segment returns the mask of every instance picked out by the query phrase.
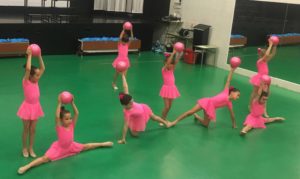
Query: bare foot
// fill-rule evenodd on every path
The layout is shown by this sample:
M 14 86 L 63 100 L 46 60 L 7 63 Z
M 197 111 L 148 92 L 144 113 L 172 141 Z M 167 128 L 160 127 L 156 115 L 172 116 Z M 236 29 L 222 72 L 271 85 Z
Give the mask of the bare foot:
M 243 131 L 241 131 L 240 134 L 240 136 L 245 136 L 247 132 Z
M 34 151 L 33 150 L 32 148 L 29 152 L 29 153 L 32 158 L 36 158 L 37 157 Z
M 173 123 L 167 120 L 166 123 L 167 123 L 166 128 L 169 128 L 173 126 L 172 124 Z
M 28 158 L 29 156 L 29 154 L 27 148 L 24 148 L 22 151 L 23 157 Z
M 108 147 L 112 147 L 113 146 L 113 142 L 105 142 L 104 141 L 103 146 Z
M 124 140 L 118 140 L 118 144 L 126 144 L 126 141 Z
M 159 127 L 160 125 L 161 127 L 165 125 L 163 123 L 159 123 Z
M 19 173 L 17 174 L 23 174 L 29 169 L 25 166 L 21 167 L 20 167 L 17 172 Z
M 276 117 L 276 120 L 281 121 L 287 120 L 285 118 L 281 117 Z

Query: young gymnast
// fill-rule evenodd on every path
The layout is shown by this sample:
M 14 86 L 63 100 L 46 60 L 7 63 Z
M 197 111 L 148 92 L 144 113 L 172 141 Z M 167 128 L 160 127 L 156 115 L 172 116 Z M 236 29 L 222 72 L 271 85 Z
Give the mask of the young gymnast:
M 117 71 L 116 67 L 118 62 L 122 61 L 126 63 L 128 68 L 129 66 L 130 68 L 130 62 L 128 56 L 128 49 L 130 44 L 129 31 L 131 35 L 131 39 L 133 39 L 133 30 L 131 29 L 130 31 L 126 30 L 123 29 L 119 37 L 118 48 L 118 55 L 116 59 L 114 60 L 112 64 L 113 68 L 115 68 L 115 73 L 113 79 L 112 86 L 114 90 L 117 90 L 118 88 L 116 84 L 117 79 L 120 73 L 120 72 Z M 126 69 L 125 76 L 127 72 L 127 70 Z
M 125 144 L 126 142 L 126 135 L 129 127 L 132 136 L 137 137 L 139 132 L 145 131 L 147 122 L 148 122 L 150 118 L 154 121 L 162 123 L 168 128 L 170 125 L 169 121 L 165 120 L 164 120 L 160 117 L 154 114 L 149 106 L 145 104 L 139 103 L 134 102 L 131 95 L 129 95 L 129 91 L 128 86 L 125 75 L 125 73 L 122 73 L 123 88 L 124 92 L 121 92 L 119 95 L 120 102 L 123 107 L 124 119 L 124 123 L 122 133 L 122 138 L 117 142 L 120 144 Z
M 253 86 L 253 90 L 251 94 L 248 108 L 251 109 L 250 107 L 252 104 L 253 99 L 255 98 L 258 93 L 258 91 L 261 81 L 263 75 L 267 75 L 269 74 L 268 63 L 275 55 L 277 50 L 277 46 L 274 46 L 272 41 L 273 40 L 269 39 L 269 45 L 267 49 L 268 50 L 263 49 L 259 49 L 258 52 L 259 58 L 256 63 L 257 69 L 257 74 L 251 77 L 250 82 Z M 267 113 L 264 115 L 268 116 Z
M 18 174 L 22 174 L 32 168 L 48 162 L 57 160 L 77 154 L 83 151 L 89 150 L 101 147 L 110 147 L 114 144 L 112 142 L 94 143 L 81 144 L 74 141 L 74 131 L 78 118 L 79 112 L 73 100 L 71 104 L 74 112 L 74 116 L 72 118 L 70 111 L 66 110 L 62 105 L 61 99 L 59 95 L 58 99 L 58 103 L 56 111 L 55 123 L 58 140 L 53 143 L 52 144 L 43 157 L 38 158 L 26 165 L 18 169 Z
M 232 125 L 233 128 L 236 128 L 236 125 L 235 118 L 232 106 L 232 100 L 237 100 L 240 96 L 240 92 L 237 88 L 231 87 L 230 86 L 229 88 L 232 77 L 233 74 L 235 69 L 231 68 L 223 91 L 217 95 L 209 98 L 202 98 L 198 100 L 196 105 L 191 109 L 179 116 L 175 121 L 171 122 L 172 127 L 178 123 L 178 122 L 191 115 L 194 114 L 195 120 L 200 122 L 203 126 L 208 127 L 211 120 L 212 121 L 216 121 L 216 109 L 218 108 L 227 106 L 231 115 Z M 204 119 L 195 113 L 199 111 L 200 111 L 203 110 L 204 115 Z
M 160 96 L 163 98 L 164 102 L 164 107 L 162 113 L 162 119 L 166 120 L 169 111 L 172 105 L 174 99 L 178 98 L 180 95 L 180 94 L 175 84 L 174 70 L 175 70 L 176 65 L 181 57 L 182 55 L 182 53 L 176 53 L 175 49 L 174 49 L 173 53 L 167 55 L 170 55 L 168 56 L 167 56 L 165 62 L 164 60 L 164 65 L 162 69 L 163 85 L 160 91 Z M 176 54 L 176 58 L 175 55 L 175 53 Z
M 24 96 L 25 99 L 19 108 L 17 115 L 21 118 L 23 122 L 22 145 L 22 152 L 23 156 L 27 158 L 30 154 L 31 157 L 36 157 L 36 155 L 33 148 L 34 144 L 35 132 L 37 122 L 40 117 L 44 116 L 44 113 L 40 104 L 40 92 L 38 83 L 43 74 L 45 70 L 45 66 L 41 55 L 38 56 L 39 64 L 39 68 L 32 65 L 32 52 L 30 48 L 27 48 L 27 61 L 25 66 L 24 64 L 25 70 L 25 74 L 22 81 Z M 27 145 L 27 140 L 29 136 L 29 148 Z
M 269 94 L 269 90 L 268 86 L 267 88 L 265 87 L 269 85 L 267 84 L 266 84 L 262 81 L 259 89 L 258 92 L 259 95 L 255 97 L 252 101 L 250 114 L 246 117 L 244 124 L 244 127 L 239 134 L 244 135 L 253 128 L 266 128 L 265 123 L 268 123 L 276 121 L 280 121 L 285 120 L 285 119 L 281 117 L 267 118 L 262 117 L 263 113 L 264 114 L 266 106 L 266 103 L 268 99 Z

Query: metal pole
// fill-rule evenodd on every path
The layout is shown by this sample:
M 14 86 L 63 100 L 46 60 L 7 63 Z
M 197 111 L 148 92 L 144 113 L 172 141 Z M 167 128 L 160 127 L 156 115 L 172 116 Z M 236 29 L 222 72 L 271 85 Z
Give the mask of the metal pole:
M 285 29 L 287 21 L 286 18 L 287 20 L 288 10 L 288 3 L 286 6 L 286 9 L 284 21 L 282 32 L 282 34 L 285 33 Z

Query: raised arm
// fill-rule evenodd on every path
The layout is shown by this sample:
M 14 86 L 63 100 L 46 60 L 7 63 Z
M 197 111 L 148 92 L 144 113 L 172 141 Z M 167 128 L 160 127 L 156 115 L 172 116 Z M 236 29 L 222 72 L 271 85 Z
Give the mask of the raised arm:
M 26 50 L 27 55 L 27 59 L 25 69 L 25 73 L 24 78 L 25 80 L 29 80 L 30 75 L 31 67 L 32 53 L 30 48 L 27 48 L 27 52 Z
M 228 76 L 227 79 L 224 89 L 229 88 L 232 78 L 235 68 L 231 68 Z
M 122 73 L 122 78 L 123 86 L 123 90 L 125 94 L 129 94 L 129 90 L 126 78 L 125 73 Z
M 133 29 L 130 30 L 130 35 L 131 35 L 128 42 L 128 43 L 130 47 L 131 42 L 134 40 Z
M 169 69 L 167 70 L 171 69 L 171 65 L 169 64 L 171 64 L 175 54 L 176 54 L 175 48 L 169 57 L 168 57 L 166 62 L 164 66 L 164 68 Z
M 175 60 L 174 65 L 176 65 L 179 61 L 182 56 L 183 56 L 183 52 L 178 52 L 177 51 Z
M 119 40 L 120 42 L 122 38 L 125 33 L 124 29 L 123 29 L 120 34 L 119 36 Z
M 133 39 L 134 38 L 133 29 L 132 27 L 131 29 L 131 39 Z
M 262 79 L 257 93 L 257 97 L 261 96 L 262 92 L 264 91 L 269 93 L 270 91 L 270 84 L 268 84 L 264 82 L 263 81 Z
M 272 51 L 270 55 L 270 58 L 267 59 L 270 60 L 276 55 L 277 50 L 277 46 L 273 46 Z
M 60 98 L 60 94 L 58 97 L 58 102 L 56 110 L 55 119 L 56 126 L 60 125 L 60 114 L 62 103 Z
M 265 61 L 269 61 L 270 60 L 272 56 L 271 57 L 271 52 L 273 45 L 273 43 L 269 38 L 268 43 L 269 41 L 269 45 L 262 59 Z
M 73 100 L 71 104 L 73 109 L 74 115 L 73 114 L 73 119 L 72 119 L 75 127 L 75 125 L 76 125 L 79 114 L 79 112 L 76 105 L 75 106 L 74 97 Z
M 39 67 L 40 71 L 40 75 L 41 77 L 44 72 L 45 70 L 45 67 L 43 59 L 41 55 L 41 53 L 38 58 L 39 60 Z
M 261 82 L 258 90 L 257 93 L 256 97 L 261 95 L 263 90 L 263 86 L 265 85 L 263 81 L 261 79 Z

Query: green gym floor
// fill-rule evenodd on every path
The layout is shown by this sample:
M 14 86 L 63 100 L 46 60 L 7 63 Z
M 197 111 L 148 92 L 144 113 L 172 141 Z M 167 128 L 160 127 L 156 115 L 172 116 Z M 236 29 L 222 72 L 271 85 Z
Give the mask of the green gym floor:
M 193 178 L 214 179 L 234 179 L 281 178 L 300 179 L 300 125 L 299 118 L 300 94 L 274 86 L 268 105 L 269 116 L 284 116 L 286 121 L 267 125 L 267 129 L 262 129 L 253 130 L 244 137 L 239 136 L 243 121 L 248 113 L 247 105 L 252 88 L 246 77 L 235 74 L 231 84 L 241 89 L 241 98 L 233 103 L 238 129 L 232 129 L 229 111 L 225 108 L 217 110 L 217 123 L 212 125 L 207 129 L 195 124 L 191 116 L 173 128 L 167 129 L 161 127 L 153 121 L 149 121 L 146 131 L 137 138 L 132 138 L 128 133 L 126 145 L 116 144 L 121 134 L 123 119 L 122 108 L 118 100 L 118 95 L 111 88 L 112 77 L 114 72 L 111 64 L 116 55 L 108 55 L 84 56 L 83 59 L 74 55 L 44 56 L 46 71 L 39 83 L 41 94 L 40 98 L 45 114 L 44 118 L 39 119 L 36 132 L 35 151 L 41 157 L 56 138 L 54 117 L 58 94 L 64 90 L 71 91 L 75 96 L 75 100 L 80 112 L 80 116 L 75 131 L 75 140 L 81 143 L 101 141 L 111 141 L 115 143 L 113 148 L 99 149 L 82 153 L 78 155 L 42 165 L 29 171 L 22 176 L 18 176 L 17 168 L 33 160 L 30 158 L 26 159 L 21 156 L 21 143 L 22 121 L 15 115 L 23 99 L 22 82 L 24 71 L 22 66 L 25 62 L 25 58 L 14 58 L 0 59 L 0 72 L 1 76 L 0 91 L 1 149 L 0 179 L 26 178 L 31 179 L 39 178 L 72 179 L 98 178 L 109 179 L 123 178 L 134 179 L 189 179 Z M 176 81 L 181 97 L 175 100 L 168 119 L 173 120 L 179 115 L 194 106 L 199 98 L 215 95 L 222 90 L 228 71 L 208 66 L 203 67 L 180 63 L 175 71 Z M 162 82 L 161 71 L 163 56 L 144 51 L 140 56 L 134 54 L 130 55 L 132 65 L 127 75 L 130 92 L 137 102 L 147 103 L 152 109 L 154 113 L 160 115 L 163 107 L 163 101 L 158 95 Z M 120 77 L 117 85 L 121 88 Z
M 289 81 L 299 84 L 300 84 L 299 70 L 300 66 L 300 45 L 292 45 L 288 46 L 278 46 L 276 55 L 274 57 L 269 63 L 269 72 L 271 76 L 275 77 Z M 263 46 L 248 46 L 250 47 L 236 48 L 230 49 L 229 57 L 234 56 L 240 56 L 242 60 L 242 63 L 240 67 L 243 68 L 248 69 L 252 71 L 257 71 L 256 64 L 256 62 L 258 58 L 257 52 L 257 48 L 267 48 Z

